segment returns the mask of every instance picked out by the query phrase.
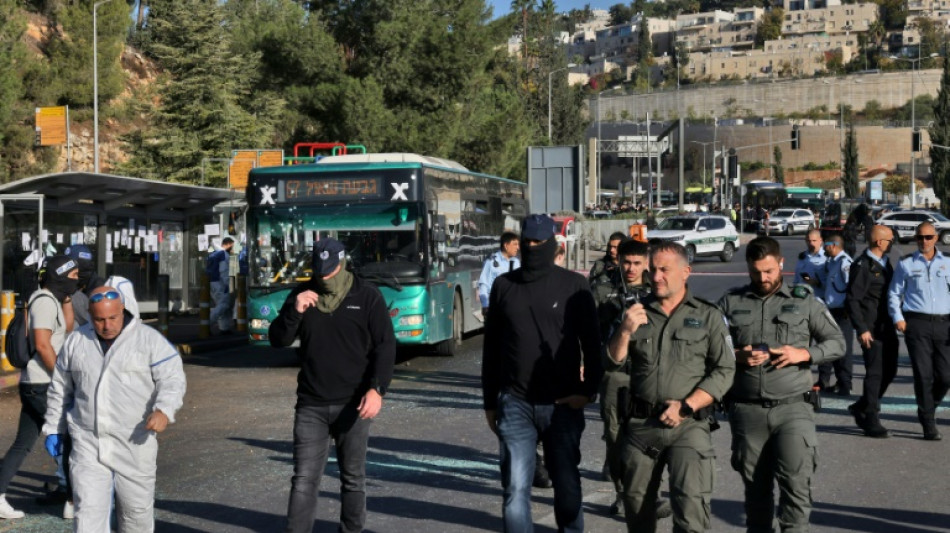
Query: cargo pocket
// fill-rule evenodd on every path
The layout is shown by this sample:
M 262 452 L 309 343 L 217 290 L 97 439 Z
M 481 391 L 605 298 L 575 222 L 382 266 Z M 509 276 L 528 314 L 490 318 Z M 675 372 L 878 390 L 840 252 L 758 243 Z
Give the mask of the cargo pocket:
M 810 337 L 807 321 L 807 316 L 803 314 L 787 313 L 780 313 L 776 318 L 776 329 L 778 339 L 785 345 L 800 345 L 807 346 L 807 342 Z
M 818 459 L 818 446 L 817 435 L 813 434 L 805 434 L 803 437 L 805 445 L 805 450 L 803 451 L 802 460 L 799 470 L 803 471 L 809 467 L 808 462 L 811 461 L 811 472 L 813 473 L 817 471 Z
M 708 335 L 708 330 L 701 328 L 688 328 L 684 327 L 675 331 L 673 334 L 674 353 L 678 362 L 688 362 L 696 354 L 702 354 L 703 360 L 705 357 L 706 350 L 700 350 L 698 345 L 704 342 Z
M 754 330 L 753 326 L 754 318 L 752 314 L 735 314 L 728 318 L 730 332 L 736 347 L 740 347 L 755 344 L 761 341 L 760 332 Z M 754 333 L 757 338 L 752 338 Z

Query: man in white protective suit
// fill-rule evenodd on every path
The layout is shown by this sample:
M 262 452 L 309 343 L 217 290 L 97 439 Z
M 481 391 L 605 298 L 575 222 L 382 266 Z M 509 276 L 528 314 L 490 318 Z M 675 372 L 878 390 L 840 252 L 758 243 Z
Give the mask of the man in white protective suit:
M 94 290 L 89 297 L 89 309 L 92 321 L 74 332 L 66 341 L 58 357 L 48 395 L 48 407 L 44 429 L 47 450 L 54 455 L 62 452 L 62 437 L 68 431 L 72 439 L 70 466 L 76 510 L 75 531 L 97 533 L 109 532 L 110 508 L 114 493 L 118 531 L 130 533 L 154 531 L 154 495 L 158 450 L 157 433 L 164 431 L 182 405 L 186 384 L 182 361 L 176 349 L 156 330 L 146 325 L 126 310 L 126 299 L 134 300 L 133 292 L 105 286 Z

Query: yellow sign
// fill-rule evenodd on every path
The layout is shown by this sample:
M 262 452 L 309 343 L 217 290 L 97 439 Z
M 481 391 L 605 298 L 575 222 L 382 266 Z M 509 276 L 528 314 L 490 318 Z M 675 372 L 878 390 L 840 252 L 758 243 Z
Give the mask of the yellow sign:
M 246 188 L 250 171 L 254 168 L 255 162 L 253 159 L 243 158 L 236 158 L 231 163 L 229 167 L 229 184 L 231 188 Z
M 38 146 L 49 146 L 67 144 L 67 106 L 58 106 L 56 107 L 39 107 L 35 108 L 35 119 L 36 129 L 39 139 Z
M 258 152 L 258 167 L 264 167 L 283 166 L 283 150 L 262 150 Z
M 246 188 L 250 170 L 263 167 L 282 166 L 283 162 L 283 150 L 271 149 L 269 150 L 236 150 L 232 151 L 232 164 L 229 171 L 230 188 Z

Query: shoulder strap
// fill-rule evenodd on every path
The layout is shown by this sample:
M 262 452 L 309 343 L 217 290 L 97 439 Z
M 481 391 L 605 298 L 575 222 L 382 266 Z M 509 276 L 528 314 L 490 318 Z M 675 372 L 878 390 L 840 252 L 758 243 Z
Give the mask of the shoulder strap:
M 32 306 L 40 297 L 44 296 L 53 299 L 55 303 L 57 301 L 52 295 L 45 293 L 41 292 L 37 297 L 29 301 L 26 308 L 26 319 L 28 324 L 29 317 L 29 313 Z M 59 322 L 59 312 L 57 312 L 57 322 Z

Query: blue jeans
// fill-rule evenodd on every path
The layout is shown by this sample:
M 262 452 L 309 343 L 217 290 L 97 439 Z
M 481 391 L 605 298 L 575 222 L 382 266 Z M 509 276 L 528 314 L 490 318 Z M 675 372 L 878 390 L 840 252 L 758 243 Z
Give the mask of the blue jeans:
M 30 452 L 41 432 L 47 407 L 47 391 L 50 384 L 39 384 L 19 383 L 19 394 L 21 402 L 21 409 L 16 437 L 13 443 L 3 459 L 2 467 L 0 467 L 0 494 L 6 493 L 11 481 Z
M 359 418 L 355 403 L 344 405 L 314 406 L 297 406 L 294 425 L 294 472 L 288 510 L 288 523 L 286 532 L 311 533 L 316 515 L 320 483 L 327 462 L 331 437 L 335 443 L 337 460 L 341 481 L 341 511 L 339 531 L 343 533 L 361 532 L 366 518 L 365 469 L 370 420 Z
M 573 409 L 565 405 L 533 404 L 505 392 L 499 396 L 497 416 L 501 454 L 502 483 L 504 491 L 503 517 L 505 533 L 530 533 L 533 529 L 531 513 L 531 490 L 535 467 L 535 451 L 539 437 L 543 445 L 545 463 L 553 483 L 555 516 L 559 532 L 583 532 L 582 490 L 579 469 L 581 436 L 586 425 L 583 409 Z

